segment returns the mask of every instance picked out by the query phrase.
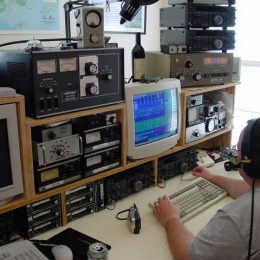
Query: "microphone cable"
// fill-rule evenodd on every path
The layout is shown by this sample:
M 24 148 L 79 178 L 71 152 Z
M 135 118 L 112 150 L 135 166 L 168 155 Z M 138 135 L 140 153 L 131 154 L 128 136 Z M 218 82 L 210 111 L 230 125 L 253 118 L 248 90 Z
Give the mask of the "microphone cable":
M 247 259 L 250 260 L 251 252 L 252 243 L 253 231 L 254 214 L 254 203 L 255 187 L 255 178 L 253 178 L 252 189 L 251 207 L 251 213 L 250 230 L 249 238 L 248 251 L 248 255 Z

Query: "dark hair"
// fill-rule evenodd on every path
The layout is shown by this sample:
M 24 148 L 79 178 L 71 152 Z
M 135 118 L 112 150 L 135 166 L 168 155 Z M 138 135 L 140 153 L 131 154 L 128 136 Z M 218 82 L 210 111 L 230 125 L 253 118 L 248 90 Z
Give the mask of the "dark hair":
M 250 135 L 250 153 L 254 162 L 259 161 L 260 161 L 260 118 L 258 118 L 254 124 L 252 130 L 251 134 Z M 260 169 L 259 170 L 260 172 Z

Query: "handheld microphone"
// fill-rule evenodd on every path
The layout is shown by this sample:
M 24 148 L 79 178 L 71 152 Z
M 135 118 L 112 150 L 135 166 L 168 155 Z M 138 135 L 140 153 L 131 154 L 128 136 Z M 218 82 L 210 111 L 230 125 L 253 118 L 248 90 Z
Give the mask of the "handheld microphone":
M 124 24 L 127 21 L 131 21 L 136 15 L 139 11 L 141 7 L 142 6 L 149 5 L 153 4 L 159 0 L 123 0 L 121 6 L 120 16 L 121 16 L 120 24 Z
M 224 163 L 224 167 L 226 171 L 233 171 L 231 170 L 238 171 L 240 168 L 241 170 L 242 164 L 242 162 L 241 162 L 237 164 L 234 163 L 230 161 L 228 161 Z

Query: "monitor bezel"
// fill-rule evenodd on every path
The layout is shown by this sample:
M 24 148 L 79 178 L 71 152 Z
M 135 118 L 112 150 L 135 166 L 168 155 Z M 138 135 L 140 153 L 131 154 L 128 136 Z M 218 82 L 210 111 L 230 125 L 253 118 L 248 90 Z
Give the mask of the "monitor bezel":
M 6 104 L 4 105 L 0 105 L 0 119 L 6 119 L 8 139 L 9 152 L 11 168 L 12 184 L 4 187 L 0 187 L 0 204 L 2 204 L 7 200 L 11 199 L 15 196 L 23 193 L 23 183 L 22 170 L 20 154 L 19 136 L 18 129 L 17 117 L 16 104 Z
M 138 83 L 130 83 L 125 85 L 125 100 L 126 104 L 127 124 L 127 158 L 133 160 L 138 159 L 142 159 L 159 154 L 172 148 L 175 146 L 180 138 L 181 126 L 181 102 L 180 104 L 181 96 L 181 85 L 178 79 L 171 78 L 169 79 L 164 79 L 149 84 L 137 82 Z M 138 146 L 135 146 L 134 127 L 133 96 L 138 95 L 160 91 L 168 90 L 170 89 L 176 89 L 177 93 L 177 106 L 178 110 L 177 129 L 177 133 L 168 137 L 149 143 Z

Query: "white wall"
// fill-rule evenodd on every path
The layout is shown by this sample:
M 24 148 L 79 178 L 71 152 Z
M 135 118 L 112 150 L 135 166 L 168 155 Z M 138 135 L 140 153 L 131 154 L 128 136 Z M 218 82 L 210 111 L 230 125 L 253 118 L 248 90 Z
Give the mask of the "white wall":
M 141 36 L 142 45 L 146 51 L 160 51 L 160 39 L 159 34 L 160 30 L 159 25 L 159 12 L 160 8 L 165 2 L 165 0 L 161 0 L 156 3 L 147 7 L 146 34 Z M 106 35 L 111 37 L 110 42 L 117 42 L 119 46 L 124 48 L 125 56 L 125 78 L 129 78 L 131 75 L 131 51 L 135 43 L 135 34 L 108 34 Z M 0 30 L 0 43 L 4 43 L 12 41 L 23 40 L 29 40 L 33 38 L 37 39 L 44 38 L 65 38 L 64 19 L 64 15 L 63 4 L 69 0 L 61 0 L 61 22 L 62 30 L 61 34 L 36 34 L 32 35 L 26 34 L 1 34 Z M 24 48 L 26 44 L 17 44 L 0 48 L 3 49 L 11 49 Z M 76 28 L 74 25 L 74 19 L 72 14 L 71 21 L 71 26 L 72 36 L 76 36 Z M 58 43 L 48 42 L 43 42 L 44 47 L 53 46 Z

